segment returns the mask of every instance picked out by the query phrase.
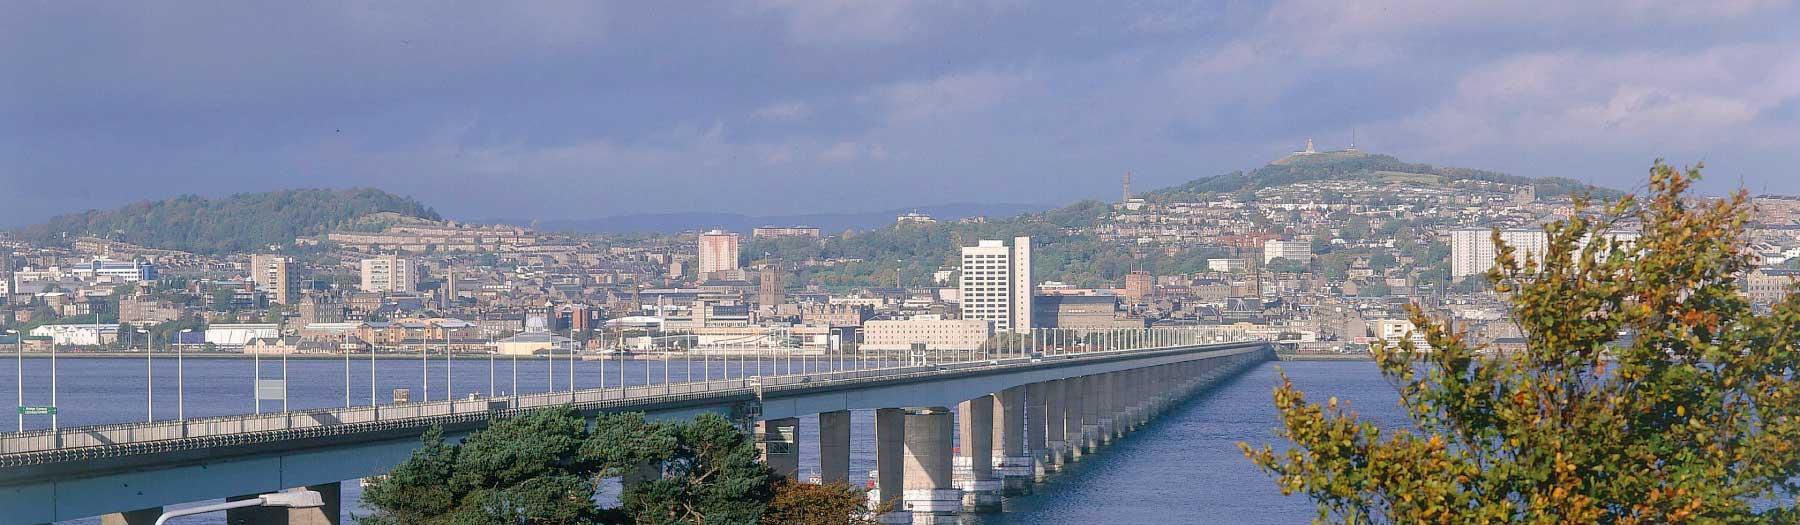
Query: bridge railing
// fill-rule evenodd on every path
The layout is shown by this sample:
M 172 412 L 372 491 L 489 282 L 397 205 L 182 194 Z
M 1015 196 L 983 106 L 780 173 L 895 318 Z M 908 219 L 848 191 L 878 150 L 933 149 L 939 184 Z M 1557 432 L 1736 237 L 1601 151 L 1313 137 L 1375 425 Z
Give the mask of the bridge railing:
M 843 369 L 802 374 L 741 376 L 737 378 L 636 385 L 619 388 L 596 388 L 494 397 L 239 415 L 140 423 L 126 423 L 0 433 L 0 456 L 14 454 L 198 438 L 232 436 L 378 423 L 429 425 L 449 417 L 482 417 L 491 412 L 550 407 L 574 403 L 579 406 L 601 406 L 662 399 L 675 400 L 733 392 L 774 391 L 842 382 L 855 382 L 921 376 L 988 367 L 1004 367 L 1045 358 L 1083 358 L 1134 352 L 1164 350 L 1196 344 L 1190 341 L 1172 341 L 1165 345 L 1120 348 L 1045 355 L 1023 352 L 1004 357 L 972 354 L 949 361 L 904 362 L 881 368 Z

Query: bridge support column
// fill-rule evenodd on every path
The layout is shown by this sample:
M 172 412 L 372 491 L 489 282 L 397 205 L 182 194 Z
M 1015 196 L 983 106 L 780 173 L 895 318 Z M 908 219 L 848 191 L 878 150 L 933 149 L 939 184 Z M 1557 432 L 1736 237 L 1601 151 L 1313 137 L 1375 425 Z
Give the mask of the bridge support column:
M 1111 443 L 1115 431 L 1114 390 L 1114 375 L 1110 373 L 1103 373 L 1090 376 L 1090 387 L 1096 406 L 1096 433 L 1093 440 L 1095 446 L 1101 446 Z
M 958 404 L 957 417 L 958 445 L 953 467 L 953 484 L 962 491 L 965 510 L 976 513 L 999 512 L 1002 505 L 1002 481 L 996 477 L 992 462 L 994 456 L 992 436 L 994 402 L 991 394 Z
M 907 507 L 912 513 L 913 523 L 954 523 L 962 510 L 963 502 L 961 491 L 954 487 L 952 478 L 953 426 L 949 409 L 944 407 L 908 408 L 905 417 L 905 462 L 904 497 Z
M 341 483 L 333 482 L 324 484 L 307 486 L 301 489 L 287 489 L 291 490 L 311 490 L 319 493 L 324 505 L 316 508 L 304 508 L 294 509 L 271 507 L 250 507 L 226 510 L 226 524 L 231 525 L 338 525 L 342 512 Z M 227 501 L 238 501 L 256 498 L 260 495 L 244 495 L 227 498 Z
M 850 448 L 851 419 L 849 410 L 819 413 L 819 444 L 821 472 L 820 476 L 821 482 L 826 484 L 843 482 L 848 483 Z
M 325 484 L 305 486 L 303 490 L 311 490 L 319 493 L 325 505 L 315 508 L 305 508 L 287 509 L 286 524 L 291 525 L 338 525 L 342 514 L 342 498 L 340 481 Z
M 1077 389 L 1071 392 L 1079 392 L 1080 416 L 1080 442 L 1072 445 L 1078 458 L 1094 452 L 1101 432 L 1100 417 L 1101 401 L 1097 394 L 1099 384 L 1097 376 L 1090 376 L 1075 377 Z
M 1069 417 L 1064 392 L 1067 380 L 1053 380 L 1045 383 L 1045 404 L 1046 446 L 1047 455 L 1043 464 L 1047 472 L 1056 470 L 1067 461 L 1068 454 L 1068 428 L 1066 424 Z
M 775 473 L 788 479 L 798 481 L 797 426 L 799 421 L 795 418 L 784 418 L 758 422 L 756 432 L 758 439 L 758 446 L 765 462 Z
M 1049 460 L 1048 455 L 1047 395 L 1048 385 L 1042 382 L 1026 385 L 1025 446 L 1027 454 L 1033 461 L 1033 479 L 1042 480 Z
M 997 424 L 992 427 L 993 441 L 997 447 L 994 451 L 994 467 L 1003 484 L 1004 495 L 1011 496 L 1030 494 L 1034 471 L 1033 459 L 1026 450 L 1024 437 L 1027 393 L 1025 387 L 1012 387 L 994 395 L 994 409 L 998 416 Z
M 906 426 L 904 409 L 889 409 L 875 410 L 876 464 L 876 487 L 869 495 L 871 499 L 869 507 L 878 510 L 884 508 L 890 509 L 879 515 L 878 520 L 884 524 L 912 524 L 912 516 L 907 507 L 904 495 L 905 477 L 905 442 Z
M 163 507 L 153 507 L 144 509 L 103 515 L 100 521 L 101 525 L 153 525 L 163 512 Z

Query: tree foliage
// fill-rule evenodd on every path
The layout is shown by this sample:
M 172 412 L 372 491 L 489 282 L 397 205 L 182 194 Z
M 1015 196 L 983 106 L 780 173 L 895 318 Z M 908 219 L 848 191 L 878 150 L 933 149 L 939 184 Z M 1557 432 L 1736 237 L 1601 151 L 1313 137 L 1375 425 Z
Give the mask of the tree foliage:
M 752 441 L 722 417 L 707 414 L 685 423 L 649 422 L 639 413 L 600 415 L 592 428 L 570 408 L 552 408 L 497 421 L 458 444 L 446 443 L 440 430 L 427 432 L 422 445 L 407 461 L 365 489 L 364 501 L 375 513 L 358 517 L 359 522 L 381 525 L 668 523 L 757 523 L 774 492 L 775 476 L 760 462 Z M 602 479 L 634 476 L 649 478 L 626 483 L 618 508 L 602 508 L 594 502 Z
M 1409 340 L 1372 349 L 1383 373 L 1396 386 L 1415 427 L 1386 431 L 1331 399 L 1322 405 L 1310 402 L 1284 377 L 1273 397 L 1284 422 L 1278 434 L 1296 445 L 1284 451 L 1241 445 L 1248 457 L 1276 478 L 1283 493 L 1303 493 L 1317 503 L 1320 523 L 1795 523 L 1800 457 L 1800 354 L 1795 351 L 1800 305 L 1792 295 L 1766 315 L 1756 315 L 1739 292 L 1737 280 L 1751 267 L 1744 230 L 1748 207 L 1744 194 L 1705 203 L 1685 198 L 1700 169 L 1679 170 L 1658 162 L 1650 171 L 1650 191 L 1644 202 L 1626 196 L 1598 215 L 1586 206 L 1572 218 L 1546 226 L 1551 242 L 1542 257 L 1522 260 L 1515 248 L 1503 247 L 1487 277 L 1508 300 L 1527 341 L 1526 349 L 1505 355 L 1486 353 L 1456 327 L 1413 308 L 1411 317 L 1431 347 L 1419 349 Z M 1633 242 L 1615 242 L 1602 235 L 1624 221 L 1641 225 L 1642 237 Z
M 869 509 L 867 492 L 842 482 L 819 485 L 788 480 L 776 485 L 775 494 L 762 518 L 763 525 L 872 525 L 879 522 L 873 516 L 888 509 Z
M 238 194 L 217 200 L 191 195 L 158 201 L 144 201 L 107 211 L 95 210 L 58 216 L 21 232 L 25 238 L 48 243 L 59 241 L 63 234 L 98 236 L 142 246 L 207 254 L 263 251 L 267 245 L 286 245 L 298 237 L 324 233 L 327 229 L 370 214 L 385 212 L 436 220 L 437 213 L 413 199 L 365 188 L 341 190 L 307 189 Z

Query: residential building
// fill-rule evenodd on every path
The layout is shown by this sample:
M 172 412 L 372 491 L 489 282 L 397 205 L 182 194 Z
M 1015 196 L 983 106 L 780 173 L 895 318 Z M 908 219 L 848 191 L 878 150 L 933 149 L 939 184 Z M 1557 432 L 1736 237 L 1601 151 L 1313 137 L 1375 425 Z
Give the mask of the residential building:
M 976 246 L 962 248 L 961 274 L 959 284 L 962 314 L 965 319 L 978 319 L 992 322 L 996 331 L 1008 331 L 1028 329 L 1032 323 L 1032 299 L 1035 295 L 1034 281 L 1031 269 L 1030 237 L 1016 237 L 1011 247 L 999 240 L 980 240 Z
M 714 272 L 734 270 L 739 269 L 739 237 L 737 233 L 727 232 L 720 230 L 711 230 L 700 235 L 698 241 L 698 272 L 702 280 Z
M 1207 264 L 1208 269 L 1215 272 L 1236 273 L 1245 271 L 1248 267 L 1248 262 L 1244 259 L 1228 259 L 1220 258 L 1218 259 L 1208 259 Z
M 1493 240 L 1493 230 L 1483 229 L 1465 229 L 1450 232 L 1451 265 L 1451 277 L 1459 278 L 1483 274 L 1494 265 L 1498 250 Z M 1514 255 L 1521 264 L 1529 257 L 1536 257 L 1546 252 L 1548 245 L 1548 236 L 1543 230 L 1509 229 L 1499 231 L 1501 241 L 1517 250 Z
M 92 282 L 115 283 L 128 283 L 152 280 L 157 278 L 156 266 L 152 263 L 140 261 L 114 261 L 103 259 L 94 259 L 70 269 L 69 274 L 75 279 Z
M 1769 268 L 1760 268 L 1746 275 L 1744 280 L 1745 292 L 1752 304 L 1759 306 L 1767 306 L 1778 302 L 1786 297 L 1794 284 L 1800 281 L 1800 270 Z
M 253 255 L 251 259 L 249 270 L 250 277 L 258 289 L 266 292 L 275 304 L 294 305 L 299 299 L 299 277 L 293 260 L 285 256 L 271 255 Z
M 936 219 L 928 215 L 913 211 L 896 217 L 896 223 L 901 225 L 910 224 L 928 224 L 937 223 Z
M 182 309 L 170 301 L 156 299 L 146 295 L 121 298 L 119 305 L 119 318 L 121 322 L 133 324 L 157 324 L 176 320 L 181 317 Z
M 821 234 L 821 228 L 805 226 L 779 227 L 774 226 L 753 227 L 752 238 L 790 238 L 794 237 L 805 238 L 819 238 Z
M 1301 241 L 1287 241 L 1270 239 L 1263 243 L 1263 264 L 1269 264 L 1277 258 L 1304 264 L 1310 262 L 1312 256 L 1310 243 Z
M 958 320 L 878 320 L 866 322 L 863 327 L 863 342 L 859 348 L 884 351 L 916 349 L 935 350 L 978 350 L 994 333 L 992 322 L 978 319 L 962 319 Z
M 419 277 L 419 269 L 417 261 L 393 255 L 361 260 L 361 282 L 360 289 L 366 292 L 385 293 L 415 293 Z

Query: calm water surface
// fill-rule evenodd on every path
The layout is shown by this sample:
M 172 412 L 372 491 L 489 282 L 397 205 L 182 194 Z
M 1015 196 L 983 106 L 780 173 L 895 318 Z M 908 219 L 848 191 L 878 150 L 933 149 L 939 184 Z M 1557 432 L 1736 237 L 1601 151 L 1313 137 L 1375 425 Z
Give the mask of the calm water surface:
M 1007 513 L 967 517 L 964 522 L 980 524 L 1024 523 L 1173 523 L 1286 524 L 1310 522 L 1314 510 L 1307 500 L 1281 496 L 1270 479 L 1250 465 L 1236 448 L 1238 441 L 1273 442 L 1277 420 L 1269 398 L 1280 368 L 1286 371 L 1299 387 L 1318 400 L 1333 395 L 1389 428 L 1406 424 L 1393 391 L 1370 362 L 1289 362 L 1262 364 L 1215 386 L 1134 434 L 1038 486 L 1035 495 L 1007 500 Z M 128 358 L 59 359 L 59 393 L 63 426 L 139 421 L 145 418 L 143 360 Z M 186 410 L 189 417 L 246 413 L 254 407 L 249 397 L 252 363 L 244 359 L 187 359 Z M 333 407 L 344 405 L 344 366 L 341 360 L 289 360 L 290 409 Z M 863 484 L 874 465 L 873 413 L 861 411 L 853 413 L 852 483 Z M 381 360 L 376 371 L 378 397 L 385 399 L 393 388 L 411 388 L 415 399 L 422 393 L 419 361 Z M 457 360 L 451 384 L 458 395 L 489 392 L 487 359 Z M 155 365 L 157 420 L 175 416 L 175 364 L 160 357 Z M 551 389 L 549 363 L 540 358 L 519 360 L 517 389 L 525 394 Z M 28 358 L 26 364 L 27 405 L 49 404 L 48 360 Z M 816 418 L 800 419 L 802 478 L 818 471 Z M 351 361 L 350 402 L 365 405 L 369 399 L 368 361 Z M 648 365 L 653 383 L 662 381 L 663 362 L 626 362 L 625 383 L 642 384 Z M 575 378 L 579 388 L 599 387 L 601 370 L 598 362 L 577 362 Z M 495 391 L 513 391 L 511 359 L 495 362 Z M 444 396 L 444 364 L 440 358 L 429 365 L 433 400 Z M 343 484 L 347 515 L 360 512 L 360 489 L 354 479 Z M 670 376 L 678 380 L 690 368 L 698 380 L 706 368 L 699 360 L 689 365 L 678 360 L 669 365 Z M 554 382 L 557 390 L 568 389 L 568 363 L 557 361 Z M 0 375 L 0 396 L 16 395 L 14 373 Z M 223 524 L 222 513 L 176 521 L 194 524 Z M 618 385 L 618 361 L 606 363 L 607 387 Z M 264 378 L 279 377 L 280 363 L 264 360 Z M 48 427 L 47 417 L 28 417 L 27 428 Z M 710 368 L 716 378 L 724 366 L 715 359 Z M 265 401 L 264 410 L 279 410 L 279 402 Z M 0 357 L 0 371 L 12 366 L 11 360 Z M 761 363 L 767 372 L 786 364 Z M 67 522 L 93 525 L 98 518 Z M 731 364 L 736 377 L 741 363 Z M 14 421 L 0 423 L 10 431 Z

